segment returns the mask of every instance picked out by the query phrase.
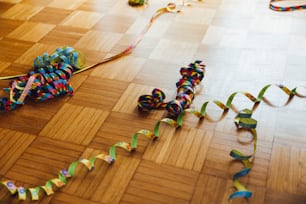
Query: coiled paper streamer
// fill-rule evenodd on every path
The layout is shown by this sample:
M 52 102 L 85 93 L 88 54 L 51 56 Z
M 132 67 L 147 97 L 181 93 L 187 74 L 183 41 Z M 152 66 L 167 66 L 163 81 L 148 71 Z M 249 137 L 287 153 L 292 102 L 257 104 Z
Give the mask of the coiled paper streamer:
M 128 0 L 128 4 L 132 6 L 142 6 L 147 3 L 147 0 Z
M 205 66 L 199 59 L 193 63 L 190 63 L 187 67 L 183 67 L 179 70 L 182 77 L 176 84 L 177 90 L 177 95 L 175 99 L 168 102 L 164 102 L 165 96 L 164 92 L 161 90 L 156 88 L 152 90 L 152 95 L 143 95 L 139 97 L 137 105 L 140 111 L 149 111 L 154 109 L 158 109 L 165 108 L 168 112 L 169 117 L 176 117 L 185 109 L 189 108 L 194 98 L 195 94 L 195 87 L 200 84 L 200 83 L 204 77 L 205 73 Z
M 243 164 L 245 168 L 238 172 L 234 174 L 233 179 L 233 185 L 237 190 L 237 191 L 231 194 L 228 199 L 228 202 L 230 202 L 235 198 L 241 197 L 249 199 L 252 195 L 252 192 L 245 188 L 245 186 L 239 182 L 239 178 L 245 176 L 250 172 L 253 165 L 253 160 L 256 152 L 257 142 L 257 133 L 255 127 L 256 129 L 257 122 L 255 119 L 251 118 L 252 114 L 252 111 L 248 109 L 243 109 L 245 110 L 240 111 L 237 116 L 236 116 L 234 121 L 237 128 L 241 129 L 245 129 L 251 132 L 253 139 L 254 143 L 253 154 L 249 155 L 246 155 L 237 150 L 233 149 L 230 153 L 230 156 L 237 160 L 241 161 Z
M 283 11 L 281 12 L 292 11 L 306 9 L 306 4 L 302 5 L 290 6 L 278 6 L 274 3 L 278 2 L 287 1 L 288 3 L 288 0 L 271 0 L 269 5 L 270 9 L 274 10 L 275 11 Z
M 39 56 L 34 59 L 34 70 L 30 71 L 26 76 L 21 76 L 9 83 L 9 88 L 5 88 L 4 90 L 9 93 L 9 98 L 4 97 L 0 99 L 0 110 L 7 110 L 5 111 L 13 110 L 19 106 L 23 105 L 27 96 L 37 101 L 43 101 L 62 95 L 68 94 L 72 95 L 73 90 L 68 80 L 71 78 L 73 72 L 81 67 L 85 60 L 79 52 L 70 47 L 66 47 L 64 48 L 58 48 L 52 55 L 48 55 L 48 53 L 44 53 L 43 57 Z

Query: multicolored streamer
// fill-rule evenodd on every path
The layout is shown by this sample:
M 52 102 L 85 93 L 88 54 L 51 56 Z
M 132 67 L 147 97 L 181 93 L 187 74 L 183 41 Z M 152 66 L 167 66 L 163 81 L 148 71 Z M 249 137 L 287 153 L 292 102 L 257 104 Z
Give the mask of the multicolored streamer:
M 34 70 L 30 71 L 26 76 L 21 76 L 14 80 L 9 84 L 9 88 L 5 88 L 4 90 L 9 93 L 9 98 L 4 97 L 0 99 L 0 110 L 4 110 L 9 111 L 13 110 L 19 106 L 23 105 L 26 98 L 27 97 L 37 101 L 43 101 L 62 95 L 71 94 L 72 96 L 73 90 L 68 80 L 70 79 L 74 70 L 78 70 L 83 64 L 85 60 L 79 52 L 70 47 L 66 47 L 62 48 L 59 48 L 51 55 L 45 52 L 43 56 L 39 56 L 34 59 Z
M 239 178 L 240 178 L 247 175 L 251 170 L 253 166 L 253 162 L 256 151 L 257 143 L 257 133 L 255 127 L 256 129 L 257 122 L 255 119 L 251 118 L 252 114 L 252 111 L 248 109 L 243 109 L 245 110 L 240 111 L 236 117 L 235 118 L 235 125 L 236 125 L 238 129 L 245 129 L 251 132 L 253 137 L 254 145 L 253 154 L 249 155 L 246 155 L 237 150 L 233 149 L 230 153 L 230 156 L 236 160 L 241 161 L 244 166 L 244 169 L 234 174 L 233 179 L 233 185 L 237 190 L 237 191 L 231 194 L 228 199 L 229 202 L 233 200 L 235 198 L 242 197 L 247 199 L 251 197 L 252 196 L 252 192 L 247 189 L 239 180 Z
M 175 99 L 168 102 L 164 102 L 165 97 L 165 93 L 161 90 L 156 88 L 152 90 L 152 95 L 143 95 L 139 97 L 138 102 L 138 109 L 141 111 L 149 111 L 155 109 L 159 109 L 164 108 L 167 110 L 170 117 L 176 117 L 186 109 L 190 107 L 195 95 L 195 87 L 200 84 L 200 83 L 204 77 L 205 73 L 205 65 L 200 61 L 198 60 L 193 63 L 191 63 L 186 67 L 182 67 L 180 71 L 182 78 L 176 83 L 177 91 L 177 95 Z
M 74 161 L 69 165 L 68 169 L 64 169 L 59 172 L 58 177 L 48 180 L 44 185 L 31 188 L 26 188 L 21 186 L 17 187 L 13 182 L 9 180 L 1 181 L 0 184 L 1 185 L 7 188 L 9 192 L 13 195 L 18 194 L 18 200 L 26 200 L 29 194 L 33 202 L 40 199 L 39 195 L 41 195 L 40 192 L 42 191 L 48 196 L 54 194 L 54 186 L 57 189 L 64 187 L 67 183 L 68 179 L 74 176 L 77 168 L 81 163 L 81 166 L 85 166 L 90 173 L 95 167 L 95 161 L 98 159 L 103 161 L 109 164 L 113 164 L 117 158 L 116 153 L 116 149 L 119 148 L 123 149 L 128 152 L 136 151 L 138 144 L 138 139 L 139 135 L 143 135 L 149 139 L 156 140 L 159 136 L 159 127 L 162 122 L 175 127 L 179 126 L 175 120 L 167 118 L 164 118 L 156 123 L 153 132 L 144 129 L 138 131 L 132 136 L 131 143 L 123 142 L 118 142 L 110 147 L 109 153 L 102 153 L 88 159 L 84 159 L 84 158 Z
M 302 5 L 290 6 L 278 6 L 274 3 L 278 2 L 287 1 L 288 3 L 288 0 L 271 0 L 269 5 L 270 9 L 274 10 L 275 11 L 282 11 L 280 12 L 292 11 L 306 9 L 306 4 Z
M 132 6 L 142 6 L 147 3 L 147 0 L 128 0 L 128 4 Z

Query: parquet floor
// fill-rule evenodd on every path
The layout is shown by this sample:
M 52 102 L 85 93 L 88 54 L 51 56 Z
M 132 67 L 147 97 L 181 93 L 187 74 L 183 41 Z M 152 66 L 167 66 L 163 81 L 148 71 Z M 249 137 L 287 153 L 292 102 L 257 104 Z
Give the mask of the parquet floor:
M 0 113 L 0 180 L 10 179 L 20 186 L 30 187 L 42 185 L 48 180 L 57 177 L 59 170 L 67 168 L 70 163 L 81 158 L 87 158 L 109 150 L 110 146 L 119 141 L 129 142 L 133 134 L 140 129 L 152 130 L 157 121 L 166 116 L 166 111 L 158 110 L 146 115 L 140 114 L 136 107 L 137 98 L 143 94 L 150 94 L 153 88 L 160 88 L 166 92 L 168 101 L 177 95 L 175 84 L 180 77 L 179 69 L 197 59 L 202 60 L 206 65 L 206 75 L 192 105 L 199 109 L 206 100 L 220 100 L 225 102 L 228 96 L 235 91 L 247 91 L 255 95 L 267 84 L 282 84 L 290 88 L 306 84 L 306 11 L 280 13 L 269 10 L 267 0 L 206 0 L 191 2 L 191 6 L 183 8 L 182 12 L 175 14 L 164 14 L 157 19 L 142 41 L 130 55 L 100 66 L 92 70 L 73 76 L 71 80 L 75 95 L 61 97 L 42 103 L 27 100 L 24 106 L 14 111 Z M 178 130 L 166 125 L 161 125 L 161 136 L 155 143 L 144 137 L 139 137 L 139 147 L 133 155 L 118 148 L 118 160 L 111 166 L 97 161 L 94 171 L 89 173 L 85 167 L 78 168 L 75 176 L 63 187 L 50 196 L 41 195 L 41 200 L 34 202 L 28 200 L 20 203 L 71 203 L 75 204 L 122 203 L 189 203 L 218 204 L 227 203 L 228 196 L 233 192 L 232 175 L 243 168 L 241 164 L 232 160 L 228 153 L 234 148 L 247 152 L 252 152 L 252 144 L 240 144 L 238 138 L 248 142 L 250 135 L 238 133 L 234 123 L 235 113 L 231 110 L 219 122 L 213 122 L 206 119 L 200 121 L 193 115 L 184 115 L 184 125 Z M 46 52 L 52 53 L 57 47 L 71 46 L 85 53 L 89 65 L 121 51 L 134 41 L 157 9 L 167 6 L 168 0 L 150 0 L 147 6 L 136 8 L 130 7 L 125 0 L 0 0 L 0 76 L 26 73 L 31 70 L 33 58 Z M 258 121 L 258 143 L 254 166 L 250 173 L 240 180 L 254 193 L 250 200 L 236 199 L 231 203 L 274 204 L 306 204 L 306 99 L 295 97 L 287 106 L 278 108 L 262 102 L 252 116 Z M 271 87 L 264 96 L 273 104 L 282 106 L 288 98 L 280 89 Z M 0 203 L 19 203 L 17 196 L 11 196 L 5 187 L 0 187 Z M 234 99 L 236 109 L 252 108 L 253 104 L 241 94 Z M 222 111 L 212 104 L 208 106 L 208 113 L 212 119 L 219 119 Z M 0 81 L 1 88 L 8 87 L 8 81 Z M 1 92 L 1 96 L 7 96 L 5 92 Z

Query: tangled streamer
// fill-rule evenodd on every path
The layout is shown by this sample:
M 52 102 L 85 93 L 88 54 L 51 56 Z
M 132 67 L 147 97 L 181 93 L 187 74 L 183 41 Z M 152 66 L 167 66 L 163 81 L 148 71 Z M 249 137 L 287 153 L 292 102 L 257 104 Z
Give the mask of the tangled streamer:
M 30 71 L 26 76 L 21 76 L 14 80 L 10 82 L 9 87 L 4 89 L 5 91 L 9 93 L 9 98 L 6 97 L 0 98 L 0 110 L 7 110 L 5 111 L 13 110 L 19 106 L 23 105 L 26 98 L 27 97 L 37 101 L 43 101 L 62 95 L 68 94 L 72 95 L 73 90 L 68 80 L 70 79 L 74 71 L 80 69 L 84 61 L 79 52 L 70 47 L 66 47 L 64 48 L 58 48 L 51 56 L 47 53 L 34 59 L 34 70 Z
M 282 11 L 280 12 L 292 11 L 306 9 L 306 4 L 302 5 L 290 6 L 278 6 L 274 4 L 277 2 L 285 1 L 283 0 L 271 0 L 269 5 L 270 9 L 274 10 L 275 11 Z M 286 1 L 288 0 L 285 0 Z
M 168 102 L 164 102 L 165 97 L 165 93 L 161 90 L 156 88 L 152 90 L 152 95 L 143 95 L 139 97 L 137 105 L 140 111 L 149 111 L 155 109 L 159 109 L 164 108 L 167 110 L 170 117 L 176 117 L 184 110 L 190 107 L 195 95 L 195 87 L 200 84 L 200 83 L 204 77 L 205 71 L 205 65 L 200 61 L 198 60 L 193 63 L 190 63 L 187 67 L 183 67 L 179 70 L 182 77 L 176 84 L 177 90 L 177 95 L 175 99 Z

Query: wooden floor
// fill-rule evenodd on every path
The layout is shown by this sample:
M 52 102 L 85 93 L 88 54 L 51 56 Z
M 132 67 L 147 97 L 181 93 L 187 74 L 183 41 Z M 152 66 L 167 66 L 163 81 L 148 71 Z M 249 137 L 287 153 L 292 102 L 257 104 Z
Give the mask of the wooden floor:
M 157 121 L 166 116 L 166 111 L 157 110 L 145 115 L 139 113 L 136 106 L 138 97 L 143 94 L 150 94 L 154 87 L 164 90 L 169 101 L 175 97 L 180 68 L 198 59 L 206 64 L 206 75 L 192 105 L 199 110 L 205 101 L 214 100 L 225 101 L 234 91 L 247 91 L 256 96 L 262 87 L 268 84 L 282 84 L 291 89 L 306 84 L 306 11 L 280 13 L 269 10 L 268 0 L 206 0 L 191 2 L 191 6 L 184 7 L 180 13 L 168 13 L 159 17 L 132 54 L 72 77 L 71 81 L 75 95 L 61 97 L 42 103 L 27 100 L 24 106 L 14 111 L 0 113 L 0 178 L 12 180 L 17 186 L 32 187 L 42 185 L 48 180 L 56 177 L 61 169 L 67 168 L 72 161 L 97 155 L 102 152 L 107 152 L 112 145 L 119 141 L 130 142 L 132 135 L 140 129 L 152 130 Z M 234 148 L 251 154 L 253 146 L 238 141 L 250 141 L 250 135 L 238 133 L 234 123 L 235 112 L 231 110 L 216 123 L 207 119 L 200 121 L 190 113 L 185 116 L 182 128 L 178 129 L 162 124 L 160 137 L 155 143 L 144 137 L 139 137 L 139 148 L 133 154 L 117 149 L 118 159 L 112 166 L 102 162 L 97 162 L 93 171 L 89 173 L 86 168 L 80 165 L 75 175 L 66 186 L 56 191 L 54 195 L 47 196 L 42 193 L 40 200 L 35 202 L 28 200 L 21 203 L 84 203 L 88 204 L 109 203 L 194 203 L 217 204 L 227 203 L 228 197 L 233 191 L 232 175 L 243 168 L 241 163 L 233 161 L 228 153 Z M 25 73 L 31 70 L 33 58 L 46 52 L 52 53 L 57 47 L 71 46 L 85 53 L 89 65 L 121 51 L 133 42 L 145 27 L 156 10 L 167 5 L 168 0 L 150 0 L 147 6 L 136 8 L 130 7 L 125 0 L 0 0 L 0 76 Z M 306 99 L 295 97 L 286 107 L 274 107 L 262 101 L 252 116 L 257 120 L 258 143 L 253 170 L 240 181 L 254 194 L 249 200 L 237 199 L 231 203 L 276 204 L 306 204 Z M 275 86 L 266 92 L 265 96 L 272 104 L 281 105 L 287 101 L 287 95 Z M 11 196 L 5 187 L 0 186 L 0 203 L 19 203 L 17 196 Z M 253 104 L 245 96 L 239 95 L 233 101 L 237 109 L 252 108 Z M 218 121 L 223 111 L 211 103 L 208 108 L 209 116 Z M 9 81 L 0 81 L 1 88 L 7 88 Z M 1 92 L 1 97 L 7 96 L 5 92 Z

